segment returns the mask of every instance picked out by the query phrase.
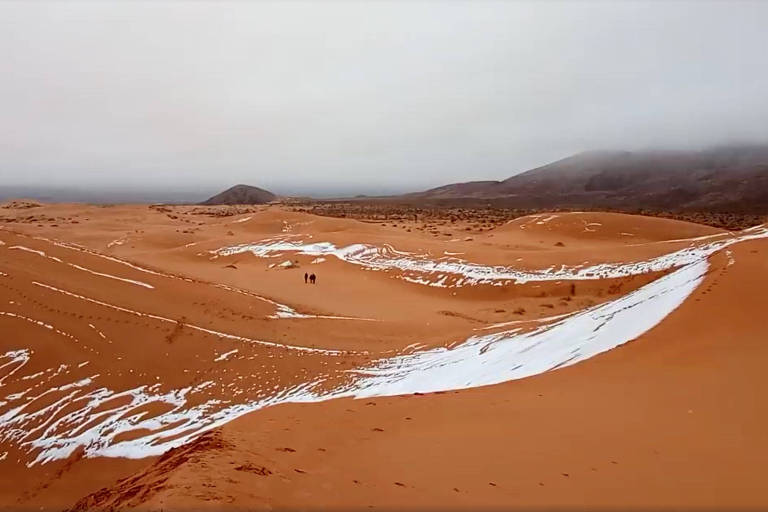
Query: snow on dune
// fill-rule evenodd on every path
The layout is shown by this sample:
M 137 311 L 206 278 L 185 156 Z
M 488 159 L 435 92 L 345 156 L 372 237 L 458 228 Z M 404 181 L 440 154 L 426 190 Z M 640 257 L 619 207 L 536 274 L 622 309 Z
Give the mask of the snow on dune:
M 657 324 L 684 301 L 700 283 L 708 267 L 705 259 L 682 268 L 614 301 L 583 311 L 556 322 L 519 335 L 516 330 L 474 337 L 451 349 L 440 348 L 398 356 L 382 361 L 368 369 L 358 371 L 363 377 L 357 381 L 350 396 L 363 397 L 452 390 L 493 384 L 534 375 L 556 368 L 573 364 L 623 344 L 639 336 Z
M 365 244 L 354 244 L 340 248 L 329 242 L 304 243 L 300 241 L 284 239 L 270 240 L 221 248 L 212 252 L 219 257 L 249 252 L 259 257 L 268 257 L 276 253 L 293 252 L 299 254 L 320 257 L 332 256 L 351 264 L 359 265 L 367 269 L 380 271 L 395 270 L 403 272 L 402 278 L 414 283 L 440 287 L 452 287 L 483 284 L 488 284 L 500 286 L 509 283 L 524 283 L 533 281 L 588 280 L 623 277 L 671 269 L 696 262 L 725 247 L 741 240 L 765 236 L 767 230 L 761 226 L 743 232 L 737 236 L 701 245 L 692 244 L 688 247 L 644 261 L 629 263 L 608 263 L 593 265 L 565 266 L 540 270 L 524 270 L 506 266 L 492 266 L 475 263 L 452 257 L 444 257 L 434 260 L 422 255 L 395 250 L 392 246 L 379 247 Z
M 215 357 L 214 362 L 218 362 L 227 360 L 230 356 L 236 354 L 238 351 L 238 349 L 234 349 L 232 350 L 224 353 L 220 355 L 216 358 Z
M 291 307 L 259 295 L 244 290 L 219 283 L 204 283 L 232 292 L 243 294 L 274 305 L 277 311 L 268 318 L 281 319 L 285 318 L 300 319 L 330 319 L 372 321 L 374 319 L 341 316 L 304 314 L 296 311 Z M 50 243 L 56 246 L 84 253 L 126 266 L 145 273 L 161 277 L 178 280 L 190 283 L 196 283 L 193 279 L 179 275 L 153 270 L 113 256 L 103 254 L 72 243 L 53 240 L 42 237 L 34 237 L 36 239 Z M 125 282 L 153 290 L 154 286 L 144 282 L 120 277 L 109 274 L 94 271 L 85 267 L 64 261 L 43 251 L 28 248 L 24 246 L 14 246 L 10 249 L 21 250 L 32 253 L 92 274 Z M 0 277 L 8 275 L 0 271 Z
M 118 239 L 113 240 L 107 244 L 106 248 L 111 248 L 111 247 L 123 245 L 127 240 L 127 235 L 123 237 Z
M 551 215 L 547 217 L 536 222 L 537 225 L 541 225 L 545 224 L 554 219 L 558 217 L 558 215 Z
M 0 372 L 0 386 L 2 386 L 3 382 L 29 362 L 31 353 L 30 349 L 22 349 L 18 350 L 12 350 L 0 355 Z M 0 420 L 0 426 L 2 426 L 2 422 Z M 6 363 L 2 361 L 7 360 Z M 3 370 L 7 368 L 9 370 Z
M 184 327 L 214 335 L 218 337 L 260 345 L 277 348 L 283 348 L 303 352 L 312 352 L 330 355 L 342 355 L 344 351 L 297 346 L 246 337 L 227 333 L 206 328 L 190 323 L 184 323 Z M 140 317 L 148 318 L 163 322 L 174 324 L 179 324 L 178 320 L 119 306 L 78 294 L 40 282 L 32 281 L 33 285 L 74 298 Z
M 146 385 L 120 391 L 98 386 L 98 376 L 73 381 L 55 390 L 68 394 L 43 410 L 26 410 L 35 400 L 20 403 L 21 398 L 0 407 L 0 439 L 15 441 L 24 449 L 34 454 L 33 464 L 66 458 L 82 446 L 86 457 L 104 456 L 137 458 L 160 454 L 228 421 L 261 408 L 286 402 L 314 402 L 343 397 L 361 398 L 463 389 L 523 378 L 577 363 L 637 338 L 660 322 L 683 302 L 703 280 L 709 265 L 707 256 L 737 241 L 768 236 L 764 228 L 744 231 L 734 239 L 689 250 L 669 258 L 679 266 L 676 270 L 620 298 L 524 331 L 514 328 L 501 332 L 473 336 L 449 348 L 405 351 L 398 355 L 379 359 L 359 368 L 339 374 L 349 378 L 335 388 L 322 387 L 320 382 L 307 382 L 274 391 L 255 400 L 232 403 L 213 398 L 203 402 L 189 399 L 205 384 L 161 392 L 160 384 Z M 30 360 L 30 351 L 22 349 L 0 354 L 0 385 Z M 152 416 L 130 412 L 151 403 L 165 404 L 163 411 Z M 26 427 L 33 417 L 51 423 L 31 436 Z M 140 436 L 126 436 L 122 434 L 135 431 L 145 432 Z M 113 400 L 124 396 L 128 402 Z
M 150 289 L 154 289 L 154 286 L 144 282 L 120 277 L 110 274 L 95 271 L 85 267 L 72 263 L 63 261 L 63 260 L 55 256 L 50 255 L 43 251 L 29 248 L 24 246 L 17 245 L 9 247 L 10 250 L 20 250 L 25 252 L 32 253 L 59 263 L 62 263 L 81 271 L 87 272 L 94 275 L 124 282 Z
M 55 332 L 65 337 L 77 342 L 79 340 L 73 335 L 57 328 L 52 325 L 42 321 L 28 317 L 24 315 L 16 313 L 4 311 L 0 311 L 0 317 L 6 317 L 18 319 L 41 327 Z
M 700 260 L 651 283 L 624 297 L 521 334 L 515 329 L 499 333 L 472 337 L 450 349 L 443 348 L 412 352 L 382 359 L 348 374 L 353 377 L 351 383 L 324 393 L 318 384 L 311 382 L 278 391 L 273 395 L 254 401 L 225 406 L 216 398 L 191 407 L 188 400 L 191 388 L 160 392 L 158 387 L 142 386 L 124 391 L 113 391 L 102 387 L 78 396 L 78 407 L 56 421 L 59 429 L 50 428 L 23 442 L 23 447 L 38 454 L 30 464 L 65 458 L 81 445 L 88 457 L 105 456 L 137 458 L 160 454 L 170 448 L 181 445 L 195 436 L 257 409 L 286 402 L 313 402 L 342 397 L 357 398 L 460 389 L 497 383 L 537 374 L 586 359 L 634 339 L 658 323 L 684 300 L 700 282 L 707 268 L 707 260 Z M 24 412 L 23 405 L 12 409 L 0 417 L 0 438 L 7 438 L 10 432 L 23 431 L 32 411 Z M 128 412 L 149 403 L 163 403 L 171 406 L 169 411 L 147 418 L 142 415 L 132 416 Z M 129 397 L 130 403 L 104 411 L 103 404 L 117 397 Z M 120 439 L 120 434 L 145 428 L 151 433 L 132 439 Z
M 81 266 L 76 264 L 70 263 L 66 263 L 70 266 L 79 270 L 83 271 L 99 276 L 108 278 L 151 289 L 155 287 L 147 283 L 135 280 L 120 277 L 105 273 L 98 272 Z

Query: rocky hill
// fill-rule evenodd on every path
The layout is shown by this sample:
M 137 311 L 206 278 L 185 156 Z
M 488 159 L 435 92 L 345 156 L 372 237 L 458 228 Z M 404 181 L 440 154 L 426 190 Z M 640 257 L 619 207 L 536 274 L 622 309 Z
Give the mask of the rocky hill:
M 597 151 L 581 153 L 500 181 L 485 181 L 453 184 L 402 197 L 425 200 L 490 199 L 517 208 L 587 208 L 650 209 L 712 211 L 731 211 L 768 213 L 768 145 L 719 147 L 700 151 Z
M 279 198 L 274 193 L 257 187 L 246 185 L 238 184 L 210 198 L 202 203 L 204 205 L 226 205 L 249 204 L 266 204 Z

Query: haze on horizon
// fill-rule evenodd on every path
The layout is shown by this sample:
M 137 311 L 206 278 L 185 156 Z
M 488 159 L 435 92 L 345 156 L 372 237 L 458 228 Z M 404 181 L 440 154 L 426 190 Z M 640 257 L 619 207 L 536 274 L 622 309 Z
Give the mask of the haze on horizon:
M 318 2 L 4 2 L 0 2 L 0 187 L 173 192 L 201 198 L 236 183 L 247 183 L 285 194 L 346 194 L 414 191 L 457 181 L 504 178 L 575 153 L 592 149 L 694 148 L 736 142 L 768 142 L 768 68 L 763 64 L 768 43 L 768 2 L 418 2 L 414 1 Z

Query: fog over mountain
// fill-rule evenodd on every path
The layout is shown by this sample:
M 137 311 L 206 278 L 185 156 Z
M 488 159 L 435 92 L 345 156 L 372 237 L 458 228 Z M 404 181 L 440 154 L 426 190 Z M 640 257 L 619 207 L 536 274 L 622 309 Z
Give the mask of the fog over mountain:
M 588 150 L 700 149 L 711 145 L 768 142 L 768 68 L 762 64 L 768 43 L 768 2 L 346 2 L 1 2 L 0 6 L 0 196 L 23 187 L 59 198 L 110 194 L 119 200 L 199 201 L 236 183 L 248 183 L 284 195 L 395 194 L 471 180 L 498 180 Z

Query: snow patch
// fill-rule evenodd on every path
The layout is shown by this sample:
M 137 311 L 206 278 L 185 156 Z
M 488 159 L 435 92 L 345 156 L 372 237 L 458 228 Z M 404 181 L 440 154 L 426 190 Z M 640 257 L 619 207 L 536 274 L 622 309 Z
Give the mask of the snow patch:
M 235 349 L 228 352 L 222 354 L 216 358 L 215 357 L 214 362 L 218 362 L 227 360 L 229 356 L 230 356 L 238 352 L 238 349 Z

